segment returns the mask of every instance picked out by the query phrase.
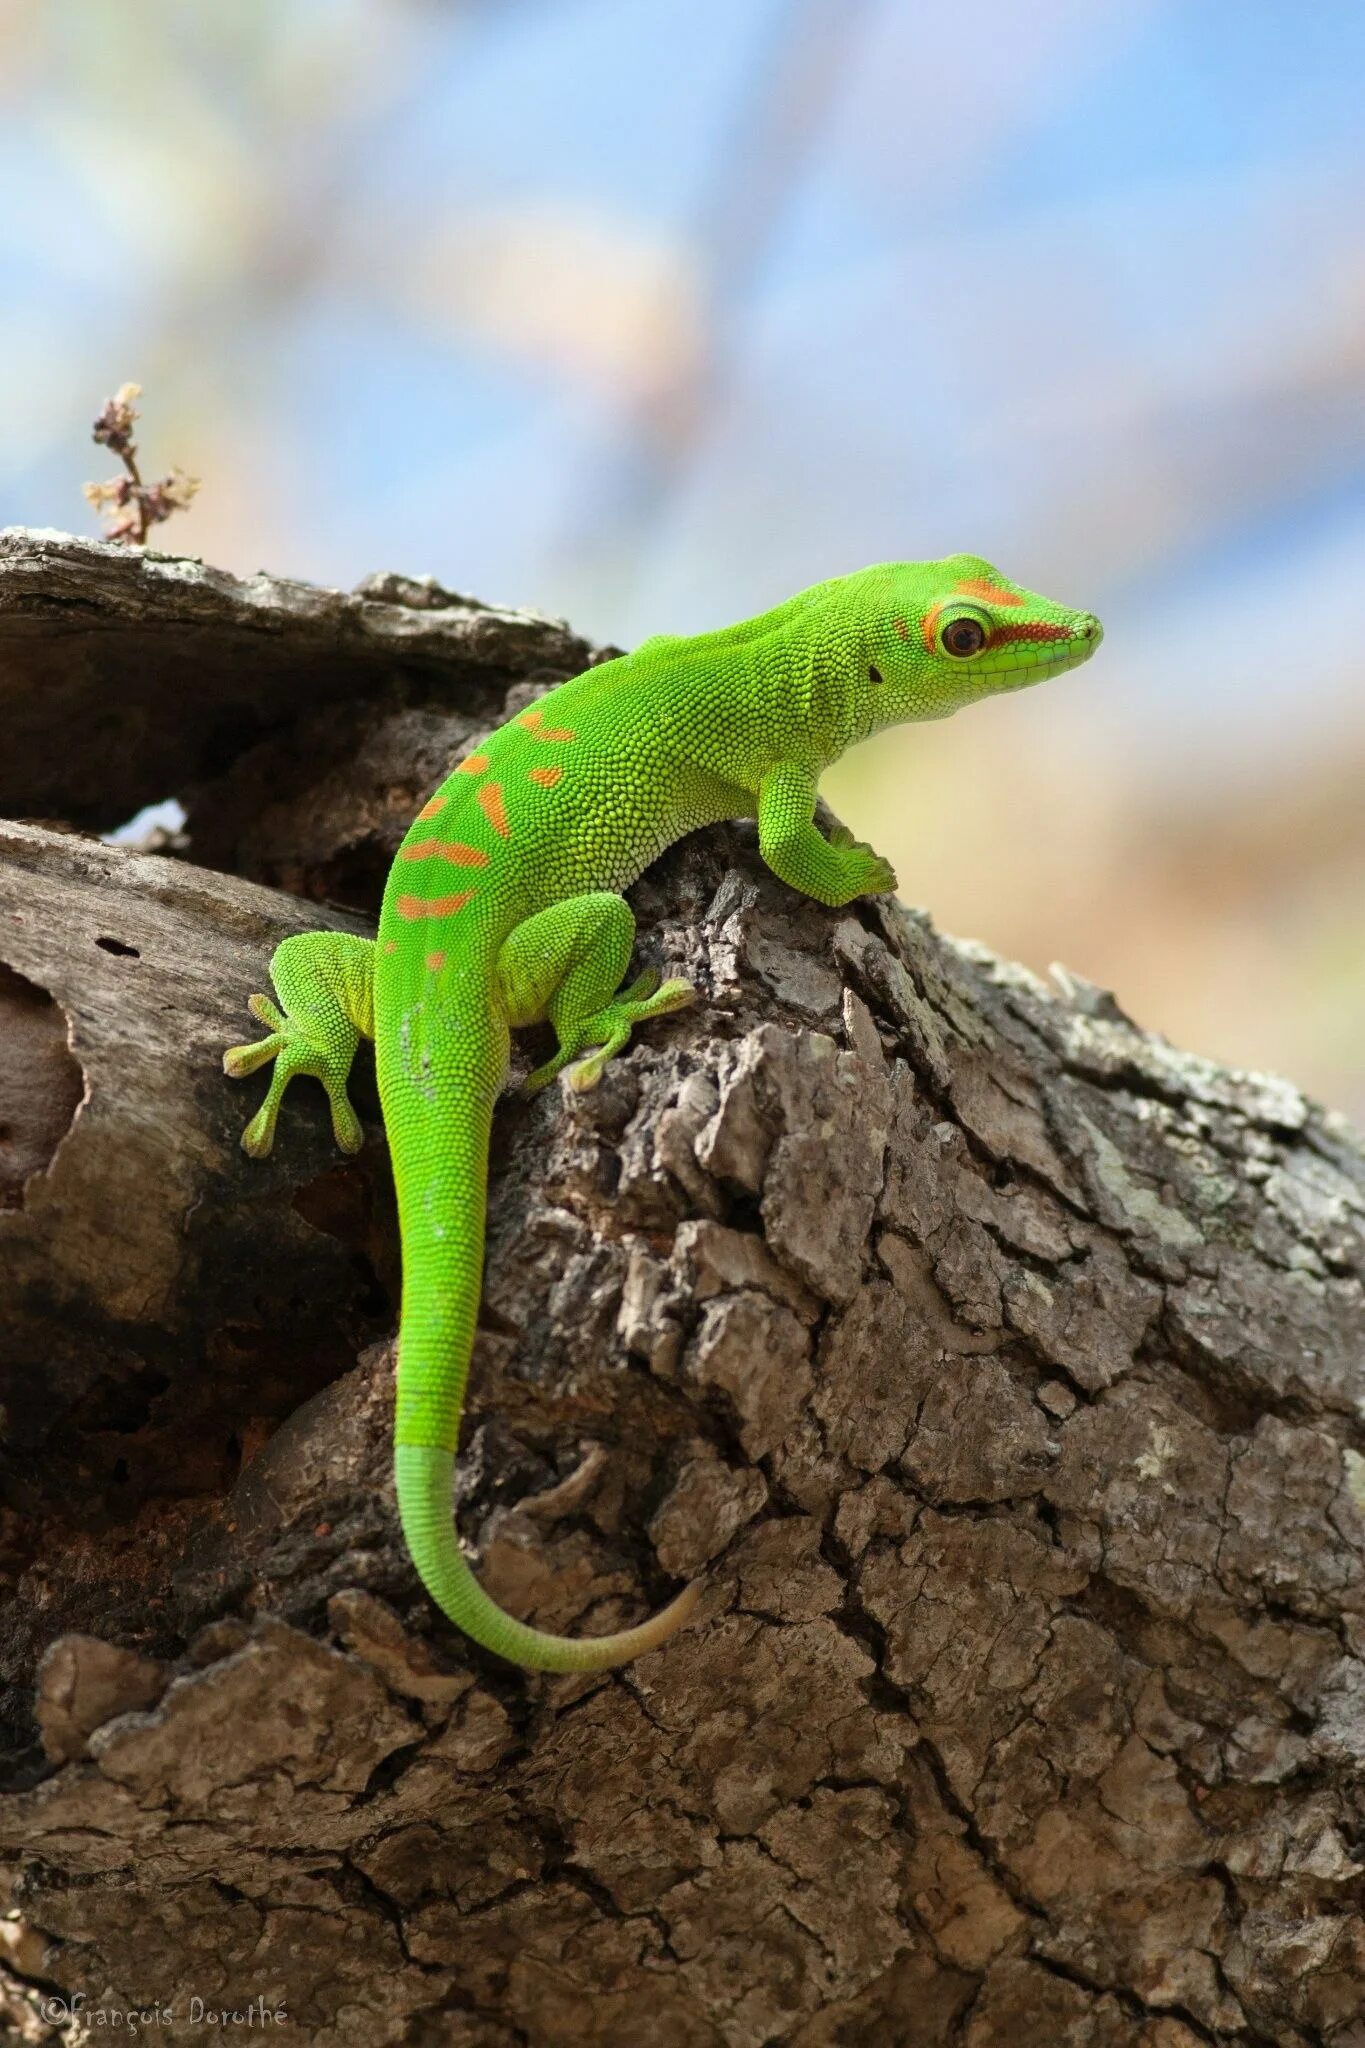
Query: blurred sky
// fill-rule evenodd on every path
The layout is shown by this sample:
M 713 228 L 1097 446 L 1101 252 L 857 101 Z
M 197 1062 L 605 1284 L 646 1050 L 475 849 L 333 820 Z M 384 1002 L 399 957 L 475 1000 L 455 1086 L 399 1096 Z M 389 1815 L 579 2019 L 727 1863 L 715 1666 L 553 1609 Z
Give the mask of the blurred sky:
M 79 485 L 109 468 L 86 439 L 93 411 L 125 377 L 145 385 L 142 452 L 153 471 L 179 462 L 205 484 L 163 541 L 244 572 L 261 566 L 345 585 L 381 566 L 554 611 L 615 642 L 725 622 L 866 560 L 974 550 L 1019 580 L 1101 612 L 1107 645 L 1078 675 L 864 749 L 835 771 L 832 800 L 898 863 L 904 897 L 1041 970 L 1053 958 L 1112 986 L 1140 1020 L 1215 1056 L 1280 1068 L 1365 1117 L 1365 9 L 1360 0 L 926 0 L 141 0 L 0 0 L 0 353 L 7 401 L 0 444 L 0 521 L 93 530 Z

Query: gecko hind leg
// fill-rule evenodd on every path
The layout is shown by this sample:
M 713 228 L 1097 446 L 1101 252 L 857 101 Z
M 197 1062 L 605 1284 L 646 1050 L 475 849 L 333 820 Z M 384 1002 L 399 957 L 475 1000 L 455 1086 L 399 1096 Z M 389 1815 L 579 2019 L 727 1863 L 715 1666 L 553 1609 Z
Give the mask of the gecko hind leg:
M 347 1094 L 348 1076 L 360 1036 L 373 1037 L 373 942 L 348 934 L 321 932 L 295 935 L 281 942 L 271 960 L 271 975 L 283 1010 L 266 996 L 254 993 L 247 1001 L 250 1011 L 270 1028 L 267 1038 L 232 1048 L 223 1054 L 224 1072 L 241 1079 L 273 1059 L 274 1067 L 265 1099 L 242 1133 L 242 1145 L 251 1157 L 264 1158 L 271 1149 L 284 1090 L 298 1074 L 319 1079 L 328 1094 L 336 1143 L 345 1152 L 356 1152 L 364 1141 L 361 1125 Z
M 528 1077 L 522 1092 L 537 1093 L 567 1067 L 570 1086 L 581 1092 L 596 1086 L 607 1062 L 626 1047 L 635 1025 L 684 1007 L 696 998 L 692 984 L 680 979 L 662 980 L 656 969 L 647 969 L 626 989 L 619 988 L 634 942 L 635 920 L 623 897 L 607 892 L 594 892 L 564 900 L 529 918 L 508 937 L 499 954 L 499 980 L 511 1024 L 518 1026 L 549 1019 L 559 1040 L 556 1055 Z M 586 1048 L 594 1048 L 585 1059 L 577 1057 Z

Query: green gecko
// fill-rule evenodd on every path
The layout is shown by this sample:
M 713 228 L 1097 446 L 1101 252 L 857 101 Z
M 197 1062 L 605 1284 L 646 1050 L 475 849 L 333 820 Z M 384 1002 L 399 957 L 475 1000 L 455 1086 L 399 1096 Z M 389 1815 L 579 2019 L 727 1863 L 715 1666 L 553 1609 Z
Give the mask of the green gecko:
M 398 1200 L 403 1266 L 395 1436 L 396 1490 L 404 1536 L 422 1581 L 442 1611 L 476 1642 L 527 1668 L 578 1672 L 615 1666 L 665 1641 L 691 1614 L 700 1588 L 694 1583 L 646 1623 L 594 1639 L 556 1636 L 513 1620 L 483 1591 L 461 1552 L 452 1521 L 454 1460 L 481 1291 L 489 1140 L 495 1103 L 507 1075 L 511 1030 L 548 1020 L 559 1049 L 525 1084 L 534 1092 L 563 1071 L 573 1090 L 591 1089 L 639 1024 L 692 1002 L 693 986 L 648 970 L 622 988 L 636 927 L 621 891 L 681 835 L 728 818 L 757 816 L 760 854 L 781 880 L 829 907 L 896 887 L 890 864 L 841 828 L 825 838 L 813 822 L 819 776 L 846 748 L 898 722 L 939 718 L 987 694 L 1020 688 L 1085 661 L 1103 637 L 1099 621 L 1013 585 L 979 557 L 957 555 L 936 562 L 883 564 L 819 584 L 748 622 L 691 637 L 658 637 L 553 689 L 465 758 L 418 813 L 387 878 L 377 940 L 327 933 L 291 936 L 276 949 L 270 969 L 282 1009 L 258 993 L 248 1003 L 270 1035 L 224 1054 L 226 1073 L 238 1078 L 273 1060 L 269 1090 L 241 1140 L 253 1158 L 269 1153 L 283 1091 L 296 1075 L 314 1075 L 327 1089 L 337 1144 L 354 1152 L 363 1136 L 346 1087 L 359 1036 L 372 1037 Z

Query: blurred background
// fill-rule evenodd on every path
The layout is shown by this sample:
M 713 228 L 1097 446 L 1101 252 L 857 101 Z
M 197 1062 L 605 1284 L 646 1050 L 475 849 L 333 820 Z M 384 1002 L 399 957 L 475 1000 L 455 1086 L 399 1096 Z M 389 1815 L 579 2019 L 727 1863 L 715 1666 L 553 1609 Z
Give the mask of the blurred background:
M 489 599 L 559 612 L 604 641 L 720 625 L 868 560 L 975 551 L 1020 581 L 1102 614 L 1107 644 L 1079 674 L 880 741 L 839 765 L 830 800 L 898 866 L 904 899 L 1041 971 L 1054 959 L 1110 987 L 1138 1020 L 1221 1060 L 1276 1069 L 1365 1120 L 1365 6 L 1351 0 L 563 0 L 0 0 L 0 521 L 96 532 L 80 485 L 117 467 L 88 443 L 90 418 L 124 378 L 145 386 L 139 444 L 152 474 L 178 464 L 204 480 L 197 503 L 153 539 L 247 574 L 260 566 L 343 586 L 380 567 L 423 573 Z

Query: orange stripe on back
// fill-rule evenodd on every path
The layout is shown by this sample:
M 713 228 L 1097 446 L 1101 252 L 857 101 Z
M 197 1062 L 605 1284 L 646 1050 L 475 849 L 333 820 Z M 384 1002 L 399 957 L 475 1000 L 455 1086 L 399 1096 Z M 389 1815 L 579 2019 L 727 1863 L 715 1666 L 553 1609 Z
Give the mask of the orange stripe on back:
M 489 782 L 480 787 L 476 793 L 476 800 L 493 830 L 502 838 L 509 837 L 509 828 L 503 798 L 502 785 L 496 782 Z
M 528 770 L 528 779 L 539 786 L 547 789 L 552 788 L 562 779 L 563 769 L 559 767 L 538 767 Z
M 519 716 L 519 722 L 539 739 L 551 742 L 567 742 L 576 739 L 576 732 L 570 729 L 547 726 L 543 724 L 544 714 L 539 708 L 533 706 Z
M 430 839 L 406 845 L 399 856 L 405 860 L 422 860 L 438 858 L 457 866 L 484 867 L 489 864 L 489 855 L 481 850 L 460 842 L 445 842 L 438 839 Z
M 427 820 L 437 815 L 444 808 L 446 799 L 438 795 L 431 798 L 416 815 L 418 820 Z
M 429 971 L 438 972 L 443 968 L 446 958 L 445 952 L 441 950 L 435 950 L 428 953 L 425 958 L 425 965 Z
M 455 772 L 473 775 L 483 774 L 489 765 L 489 758 L 486 754 L 477 752 L 472 754 L 459 764 Z
M 395 905 L 399 916 L 408 921 L 418 921 L 426 918 L 452 915 L 464 907 L 476 894 L 473 890 L 428 900 L 411 895 L 400 895 Z
M 957 593 L 975 597 L 989 603 L 1011 607 L 1024 605 L 1025 600 L 1022 596 L 982 578 L 961 580 L 955 587 Z

